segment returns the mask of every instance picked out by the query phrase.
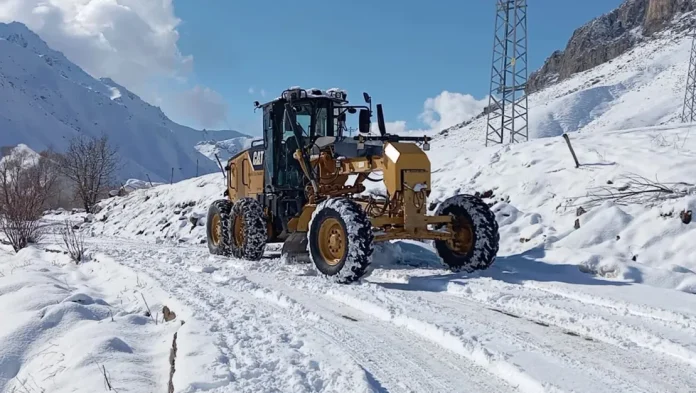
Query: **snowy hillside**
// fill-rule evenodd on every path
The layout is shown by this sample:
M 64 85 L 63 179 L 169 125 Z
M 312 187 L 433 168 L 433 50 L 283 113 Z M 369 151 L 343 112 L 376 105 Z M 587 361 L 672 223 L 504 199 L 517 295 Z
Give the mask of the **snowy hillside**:
M 529 95 L 529 138 L 557 136 L 565 132 L 586 132 L 600 130 L 633 128 L 667 124 L 677 121 L 681 114 L 691 41 L 684 33 L 666 30 L 615 59 Z M 469 142 L 484 143 L 487 118 L 483 116 L 466 125 L 452 128 L 445 132 L 447 144 Z
M 174 123 L 158 108 L 148 104 L 122 86 L 107 78 L 98 80 L 93 78 L 58 52 L 51 49 L 35 34 L 20 23 L 0 24 L 0 130 L 0 146 L 12 146 L 23 142 L 37 152 L 50 147 L 60 150 L 66 146 L 68 138 L 79 133 L 94 135 L 106 133 L 114 144 L 118 146 L 125 165 L 121 173 L 121 177 L 145 179 L 147 174 L 155 181 L 169 181 L 171 168 L 175 168 L 175 179 L 195 177 L 197 162 L 199 174 L 217 171 L 217 164 L 199 153 L 195 147 L 198 142 L 208 140 L 223 141 L 244 136 L 236 131 L 209 131 L 205 133 Z

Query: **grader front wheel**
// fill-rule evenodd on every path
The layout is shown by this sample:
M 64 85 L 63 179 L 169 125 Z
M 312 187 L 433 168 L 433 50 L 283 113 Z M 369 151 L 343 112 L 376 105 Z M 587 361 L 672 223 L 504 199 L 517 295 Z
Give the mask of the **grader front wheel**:
M 451 270 L 471 272 L 477 270 L 485 270 L 494 263 L 499 247 L 499 238 L 498 225 L 495 215 L 485 203 L 480 198 L 470 195 L 456 195 L 444 201 L 437 209 L 435 215 L 450 215 L 454 217 L 450 228 L 454 236 L 452 240 L 444 241 L 435 241 L 435 247 L 439 255 Z
M 316 209 L 309 224 L 308 241 L 309 255 L 317 270 L 326 277 L 330 278 L 339 283 L 349 283 L 357 280 L 364 275 L 371 261 L 374 237 L 370 220 L 360 206 L 352 200 L 345 198 L 331 198 L 319 204 Z

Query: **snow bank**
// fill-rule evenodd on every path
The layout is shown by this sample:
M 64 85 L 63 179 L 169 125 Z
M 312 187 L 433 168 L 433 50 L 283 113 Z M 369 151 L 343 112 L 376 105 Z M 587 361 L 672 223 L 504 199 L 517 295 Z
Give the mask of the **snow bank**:
M 158 242 L 168 241 L 199 244 L 206 242 L 205 225 L 208 206 L 215 200 L 223 198 L 225 182 L 221 174 L 217 173 L 172 184 L 165 184 L 152 188 L 135 190 L 126 196 L 106 199 L 99 203 L 99 214 L 86 218 L 87 222 L 82 227 L 92 235 L 97 236 L 103 235 Z
M 216 348 L 187 309 L 152 284 L 152 280 L 141 274 L 137 274 L 101 255 L 93 255 L 92 261 L 76 266 L 56 247 L 48 245 L 48 251 L 30 247 L 15 255 L 4 249 L 0 249 L 0 308 L 4 312 L 0 328 L 0 391 L 48 391 L 53 392 L 102 391 L 106 383 L 104 370 L 112 387 L 119 391 L 166 391 L 170 372 L 169 355 L 175 331 L 178 348 L 174 381 L 175 391 L 190 391 L 191 385 L 197 381 L 209 382 L 221 379 L 219 370 L 214 367 L 219 356 Z M 164 322 L 161 310 L 164 303 L 176 313 L 174 321 Z M 151 317 L 147 312 L 148 308 L 153 311 Z

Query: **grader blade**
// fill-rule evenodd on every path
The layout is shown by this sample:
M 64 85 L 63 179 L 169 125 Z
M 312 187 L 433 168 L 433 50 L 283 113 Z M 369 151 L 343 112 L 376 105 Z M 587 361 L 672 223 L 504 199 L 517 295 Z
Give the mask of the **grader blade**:
M 308 242 L 306 233 L 302 232 L 295 232 L 290 234 L 283 244 L 281 255 L 291 262 L 300 263 L 311 263 L 308 252 L 307 249 Z

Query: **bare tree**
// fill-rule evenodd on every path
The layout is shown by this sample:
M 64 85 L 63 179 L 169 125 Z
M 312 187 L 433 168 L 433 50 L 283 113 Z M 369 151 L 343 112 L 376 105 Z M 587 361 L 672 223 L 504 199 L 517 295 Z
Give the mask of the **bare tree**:
M 107 136 L 103 135 L 98 138 L 81 135 L 72 138 L 65 153 L 57 155 L 59 172 L 74 183 L 76 196 L 81 202 L 87 213 L 91 213 L 100 196 L 106 193 L 114 180 L 114 176 L 119 168 L 118 149 L 111 145 Z
M 616 179 L 619 185 L 605 185 L 589 189 L 587 195 L 584 197 L 573 198 L 577 200 L 584 198 L 583 204 L 592 207 L 603 203 L 607 201 L 612 201 L 618 204 L 636 204 L 651 205 L 655 202 L 670 199 L 680 198 L 694 192 L 694 185 L 689 183 L 682 182 L 672 183 L 662 183 L 658 181 L 653 181 L 637 174 L 631 173 L 621 175 Z M 569 207 L 579 206 L 582 204 L 570 204 Z
M 37 156 L 25 150 L 17 149 L 0 161 L 0 228 L 6 236 L 16 252 L 24 248 L 30 243 L 37 242 L 41 235 L 39 220 L 55 188 L 57 175 L 55 164 L 52 160 L 44 156 Z
M 65 220 L 61 232 L 63 243 L 71 259 L 77 264 L 81 263 L 84 259 L 85 255 L 85 249 L 84 238 L 81 232 L 79 232 L 69 220 Z

